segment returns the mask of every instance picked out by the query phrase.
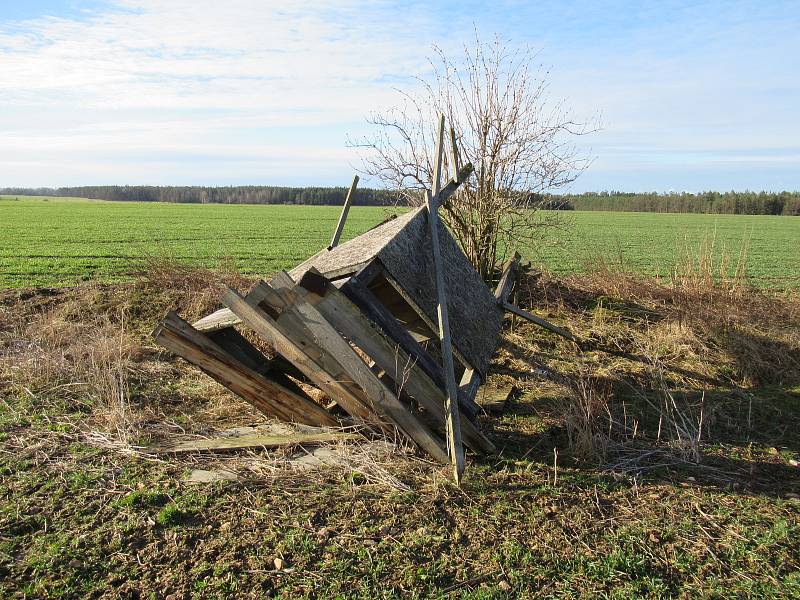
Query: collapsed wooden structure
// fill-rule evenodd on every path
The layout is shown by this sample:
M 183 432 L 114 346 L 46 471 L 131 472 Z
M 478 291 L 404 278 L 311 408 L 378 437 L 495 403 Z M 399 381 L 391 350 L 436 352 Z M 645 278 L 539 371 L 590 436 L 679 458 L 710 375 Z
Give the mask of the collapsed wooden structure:
M 244 297 L 231 288 L 223 291 L 221 298 L 226 307 L 191 324 L 170 311 L 153 333 L 159 344 L 195 365 L 268 416 L 284 421 L 319 426 L 359 423 L 376 429 L 400 432 L 437 461 L 454 463 L 456 480 L 463 469 L 463 445 L 476 453 L 490 453 L 495 449 L 476 423 L 479 410 L 475 397 L 497 343 L 518 256 L 510 262 L 494 295 L 484 283 L 436 213 L 472 172 L 467 164 L 442 188 L 435 182 L 425 205 L 390 220 L 341 245 L 336 245 L 357 180 L 353 184 L 331 245 L 291 270 L 261 282 Z M 274 348 L 274 355 L 263 354 L 241 334 L 246 327 Z M 316 402 L 300 385 L 312 385 L 333 401 L 326 407 Z

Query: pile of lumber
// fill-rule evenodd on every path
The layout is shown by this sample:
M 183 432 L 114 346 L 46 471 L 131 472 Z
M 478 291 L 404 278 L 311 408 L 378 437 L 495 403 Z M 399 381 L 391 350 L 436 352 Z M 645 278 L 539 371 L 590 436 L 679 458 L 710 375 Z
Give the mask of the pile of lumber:
M 426 190 L 426 203 L 345 243 L 338 244 L 356 182 L 355 178 L 331 244 L 294 269 L 257 284 L 246 296 L 227 288 L 220 297 L 226 307 L 191 324 L 174 312 L 168 313 L 153 334 L 158 343 L 201 369 L 269 417 L 282 421 L 321 427 L 361 426 L 392 434 L 397 431 L 436 460 L 453 465 L 456 480 L 464 470 L 464 447 L 475 453 L 491 453 L 495 448 L 479 428 L 476 395 L 487 374 L 488 365 L 498 340 L 518 257 L 510 262 L 494 294 L 484 283 L 438 216 L 438 210 L 471 174 L 470 164 L 460 168 L 446 185 L 440 186 L 443 126 L 440 122 L 438 160 L 432 190 Z M 272 352 L 263 353 L 255 346 L 272 348 Z M 267 344 L 252 344 L 255 335 Z M 328 397 L 325 404 L 314 400 L 321 396 Z

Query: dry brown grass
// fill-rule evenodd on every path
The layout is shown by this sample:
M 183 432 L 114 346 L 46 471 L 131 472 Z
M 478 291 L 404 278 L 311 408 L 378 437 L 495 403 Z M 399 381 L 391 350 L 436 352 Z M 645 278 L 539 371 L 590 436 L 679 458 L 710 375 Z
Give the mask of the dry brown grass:
M 527 326 L 514 334 L 515 346 L 528 346 L 527 354 L 552 357 L 544 361 L 557 372 L 566 397 L 561 416 L 574 455 L 611 464 L 622 455 L 631 466 L 647 451 L 656 459 L 700 463 L 703 448 L 721 408 L 705 401 L 705 391 L 728 390 L 737 395 L 757 386 L 794 385 L 800 382 L 800 298 L 795 291 L 768 291 L 749 285 L 744 276 L 746 250 L 733 262 L 724 255 L 720 261 L 713 261 L 713 245 L 704 244 L 695 252 L 688 252 L 668 279 L 649 278 L 601 263 L 590 274 L 554 279 L 546 275 L 521 281 L 519 293 L 522 304 L 570 330 L 581 341 L 582 353 L 566 341 Z

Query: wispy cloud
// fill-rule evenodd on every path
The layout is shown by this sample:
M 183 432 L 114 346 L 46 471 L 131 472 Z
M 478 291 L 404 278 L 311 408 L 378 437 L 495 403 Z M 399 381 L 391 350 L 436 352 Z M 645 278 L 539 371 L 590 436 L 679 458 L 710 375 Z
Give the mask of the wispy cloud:
M 450 4 L 337 1 L 302 3 L 237 0 L 222 3 L 199 0 L 122 0 L 0 23 L 0 185 L 52 185 L 86 183 L 234 183 L 345 183 L 357 158 L 344 144 L 346 135 L 363 133 L 365 115 L 398 102 L 394 86 L 407 87 L 428 69 L 426 58 L 433 42 L 455 51 L 472 38 L 474 25 L 486 36 L 501 31 L 516 43 L 542 48 L 542 62 L 553 67 L 553 95 L 567 98 L 580 117 L 602 111 L 605 130 L 589 141 L 598 160 L 582 182 L 580 188 L 614 187 L 683 188 L 718 187 L 731 176 L 728 164 L 762 170 L 760 187 L 799 186 L 800 130 L 799 43 L 795 34 L 800 20 L 789 4 L 668 4 L 508 2 Z

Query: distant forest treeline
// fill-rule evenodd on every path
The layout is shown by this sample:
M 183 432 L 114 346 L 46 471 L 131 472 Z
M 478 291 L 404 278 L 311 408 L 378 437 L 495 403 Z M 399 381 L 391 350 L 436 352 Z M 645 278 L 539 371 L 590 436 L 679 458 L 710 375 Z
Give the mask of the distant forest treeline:
M 695 194 L 687 193 L 633 193 L 613 192 L 589 192 L 581 194 L 559 195 L 545 196 L 550 204 L 568 210 L 650 212 L 697 213 L 713 214 L 788 215 L 795 216 L 800 215 L 800 192 L 703 192 Z
M 545 195 L 540 198 L 544 206 L 553 209 L 570 210 L 731 214 L 800 215 L 800 192 L 702 192 L 697 194 L 685 193 L 635 193 L 610 191 L 560 195 Z M 56 188 L 0 188 L 0 194 L 80 197 L 119 201 L 198 203 L 335 205 L 341 205 L 346 197 L 347 187 L 287 187 L 265 186 L 203 187 L 169 186 L 84 186 Z M 392 191 L 364 188 L 357 190 L 354 205 L 386 206 L 395 204 L 398 198 Z
M 191 203 L 254 204 L 340 205 L 344 203 L 348 189 L 343 187 L 293 187 L 259 186 L 208 187 L 190 186 L 82 186 L 80 187 L 42 188 L 10 188 L 0 189 L 0 194 L 75 197 L 120 201 Z M 365 188 L 357 190 L 353 201 L 353 205 L 364 205 L 381 206 L 395 204 L 395 195 L 390 191 Z

